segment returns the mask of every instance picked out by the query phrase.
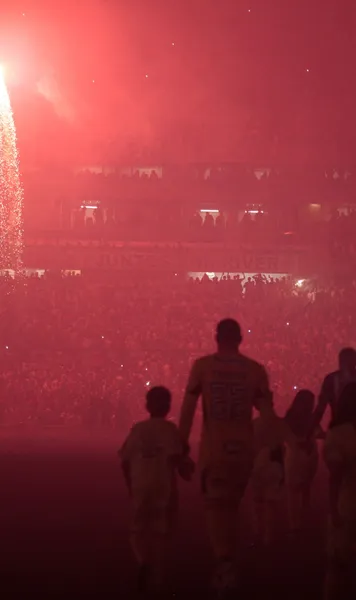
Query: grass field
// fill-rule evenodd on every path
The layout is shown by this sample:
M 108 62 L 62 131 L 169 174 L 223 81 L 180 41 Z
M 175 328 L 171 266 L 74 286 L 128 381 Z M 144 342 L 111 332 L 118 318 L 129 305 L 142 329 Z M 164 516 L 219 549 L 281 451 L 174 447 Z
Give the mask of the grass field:
M 124 599 L 134 597 L 135 567 L 127 540 L 127 531 L 129 516 L 129 502 L 122 480 L 116 453 L 120 443 L 113 436 L 85 435 L 79 433 L 40 435 L 34 433 L 27 435 L 12 432 L 4 435 L 0 442 L 1 501 L 0 519 L 1 541 L 0 583 L 2 598 L 81 598 Z M 284 537 L 269 550 L 258 551 L 250 546 L 249 507 L 248 493 L 241 509 L 239 549 L 241 564 L 241 591 L 238 598 L 269 598 L 286 600 L 320 598 L 323 572 L 323 536 L 326 504 L 325 475 L 321 470 L 315 485 L 312 525 L 303 544 L 297 547 Z M 211 561 L 205 535 L 198 481 L 191 484 L 182 483 L 180 518 L 179 526 L 171 557 L 171 598 L 210 598 L 209 585 L 211 570 Z M 282 529 L 285 516 L 281 509 Z

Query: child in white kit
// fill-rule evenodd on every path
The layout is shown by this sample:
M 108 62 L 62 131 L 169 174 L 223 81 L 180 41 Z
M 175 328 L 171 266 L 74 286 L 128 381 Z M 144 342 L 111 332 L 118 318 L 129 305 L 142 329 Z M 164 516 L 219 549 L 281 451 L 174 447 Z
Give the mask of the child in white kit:
M 188 450 L 182 440 L 177 426 L 166 418 L 171 408 L 171 392 L 163 387 L 154 387 L 146 395 L 146 407 L 151 418 L 134 425 L 120 452 L 124 475 L 130 492 L 133 512 L 130 540 L 136 558 L 140 566 L 139 583 L 140 590 L 144 591 L 149 581 L 156 590 L 162 588 L 164 581 L 167 545 L 171 537 L 178 510 L 178 492 L 176 472 L 189 481 L 193 473 L 194 465 L 188 455 Z

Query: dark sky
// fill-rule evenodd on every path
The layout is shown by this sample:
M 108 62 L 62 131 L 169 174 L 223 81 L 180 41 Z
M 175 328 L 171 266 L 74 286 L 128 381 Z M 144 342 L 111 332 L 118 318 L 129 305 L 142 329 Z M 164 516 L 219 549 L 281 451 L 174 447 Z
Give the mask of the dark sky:
M 6 66 L 8 83 L 14 107 L 21 153 L 25 160 L 87 160 L 92 156 L 101 161 L 124 156 L 129 147 L 143 147 L 177 160 L 229 160 L 268 155 L 274 140 L 282 140 L 287 149 L 308 147 L 322 151 L 328 145 L 344 157 L 352 151 L 353 137 L 356 133 L 354 110 L 356 95 L 354 77 L 356 62 L 356 11 L 351 0 L 218 0 L 64 0 L 58 3 L 51 0 L 0 0 L 0 59 Z

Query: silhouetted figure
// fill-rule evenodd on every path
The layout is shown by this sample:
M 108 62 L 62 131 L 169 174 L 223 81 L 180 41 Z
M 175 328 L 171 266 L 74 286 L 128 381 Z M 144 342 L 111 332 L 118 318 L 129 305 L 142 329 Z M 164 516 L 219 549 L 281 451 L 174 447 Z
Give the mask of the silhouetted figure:
M 184 440 L 188 443 L 199 398 L 202 395 L 203 425 L 200 447 L 200 462 L 207 527 L 216 562 L 216 571 L 213 583 L 223 596 L 236 588 L 234 559 L 236 541 L 234 531 L 238 509 L 252 471 L 254 455 L 254 440 L 252 422 L 252 411 L 254 406 L 266 420 L 275 418 L 272 405 L 267 374 L 263 366 L 240 353 L 239 347 L 242 341 L 242 336 L 239 324 L 234 319 L 225 319 L 219 322 L 216 331 L 217 352 L 194 361 L 187 385 L 180 417 L 180 430 Z
M 332 421 L 335 417 L 338 401 L 343 390 L 348 383 L 356 381 L 356 351 L 352 348 L 348 347 L 342 349 L 339 354 L 339 369 L 327 375 L 324 379 L 319 397 L 318 404 L 311 425 L 312 429 L 318 425 L 323 417 L 328 405 L 330 408 Z

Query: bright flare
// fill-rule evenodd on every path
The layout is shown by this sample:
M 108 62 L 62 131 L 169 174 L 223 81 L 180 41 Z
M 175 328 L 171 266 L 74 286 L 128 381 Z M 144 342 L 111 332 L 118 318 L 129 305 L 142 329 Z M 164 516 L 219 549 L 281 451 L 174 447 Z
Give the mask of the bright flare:
M 298 279 L 295 285 L 298 287 L 302 287 L 305 281 L 305 279 L 300 279 L 299 281 Z
M 20 180 L 19 167 L 19 160 L 17 148 L 16 132 L 10 100 L 4 77 L 4 70 L 0 66 L 0 269 L 14 269 L 16 273 L 22 269 L 23 233 L 22 218 L 23 208 L 23 192 Z

